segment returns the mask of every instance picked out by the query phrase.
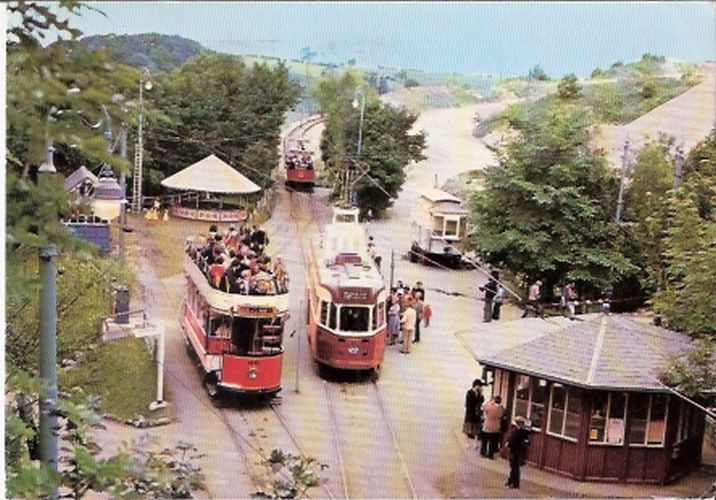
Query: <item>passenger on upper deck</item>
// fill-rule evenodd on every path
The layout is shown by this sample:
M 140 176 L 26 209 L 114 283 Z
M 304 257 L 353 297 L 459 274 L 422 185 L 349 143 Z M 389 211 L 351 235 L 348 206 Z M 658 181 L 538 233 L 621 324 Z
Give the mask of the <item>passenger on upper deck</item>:
M 266 245 L 268 245 L 269 241 L 268 237 L 265 232 L 256 225 L 254 225 L 250 240 L 251 242 L 250 248 L 259 254 L 262 253 Z
M 185 251 L 195 262 L 205 275 L 210 285 L 228 293 L 259 294 L 265 294 L 288 293 L 288 277 L 280 257 L 272 262 L 271 257 L 261 252 L 269 242 L 266 233 L 255 225 L 253 233 L 246 233 L 245 243 L 250 243 L 257 251 L 250 249 L 248 245 L 242 243 L 238 252 L 229 245 L 225 245 L 226 240 L 235 237 L 238 241 L 240 233 L 231 226 L 228 231 L 229 238 L 224 238 L 216 226 L 212 225 L 214 236 L 207 239 L 206 243 L 200 250 L 193 244 L 193 237 L 188 237 L 186 242 Z

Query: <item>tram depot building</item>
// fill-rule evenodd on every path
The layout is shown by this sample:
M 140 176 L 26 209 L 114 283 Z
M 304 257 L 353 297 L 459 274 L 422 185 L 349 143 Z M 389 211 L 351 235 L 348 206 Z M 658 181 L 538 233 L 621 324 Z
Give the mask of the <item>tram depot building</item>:
M 687 473 L 700 463 L 706 415 L 696 406 L 673 394 L 660 383 L 658 375 L 668 357 L 682 352 L 689 344 L 689 339 L 681 334 L 618 315 L 600 314 L 581 316 L 575 322 L 564 318 L 534 319 L 485 325 L 480 331 L 462 335 L 466 345 L 487 372 L 487 381 L 493 385 L 493 394 L 501 396 L 510 420 L 521 414 L 530 422 L 532 430 L 527 464 L 582 481 L 666 484 Z

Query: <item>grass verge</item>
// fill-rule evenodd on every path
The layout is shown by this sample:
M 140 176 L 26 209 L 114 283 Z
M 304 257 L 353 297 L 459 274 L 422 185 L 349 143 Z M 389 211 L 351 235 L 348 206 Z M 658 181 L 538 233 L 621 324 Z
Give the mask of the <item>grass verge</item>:
M 155 399 L 156 393 L 157 373 L 156 366 L 143 340 L 130 337 L 112 342 L 101 344 L 81 364 L 70 370 L 60 373 L 59 380 L 61 389 L 68 391 L 75 386 L 82 388 L 85 394 L 101 395 L 101 407 L 102 411 L 122 420 L 133 418 L 140 414 L 146 417 L 149 413 L 148 406 Z M 151 414 L 151 418 L 156 418 L 170 416 L 166 408 Z

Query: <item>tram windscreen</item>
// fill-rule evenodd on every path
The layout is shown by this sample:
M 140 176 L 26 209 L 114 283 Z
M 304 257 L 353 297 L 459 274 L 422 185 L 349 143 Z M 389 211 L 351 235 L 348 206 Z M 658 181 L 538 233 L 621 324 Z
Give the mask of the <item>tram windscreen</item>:
M 345 331 L 363 332 L 369 330 L 369 308 L 364 306 L 342 306 L 340 309 L 340 330 Z

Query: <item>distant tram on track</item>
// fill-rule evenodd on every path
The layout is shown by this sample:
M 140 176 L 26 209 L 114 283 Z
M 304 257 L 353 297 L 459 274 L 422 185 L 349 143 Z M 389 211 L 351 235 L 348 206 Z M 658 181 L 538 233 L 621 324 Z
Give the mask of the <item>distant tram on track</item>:
M 223 281 L 216 287 L 209 280 L 209 268 L 199 253 L 193 258 L 187 253 L 184 265 L 186 288 L 181 311 L 181 326 L 187 347 L 198 359 L 204 373 L 204 384 L 212 398 L 220 393 L 259 394 L 271 395 L 281 390 L 281 376 L 284 349 L 282 343 L 285 323 L 288 319 L 289 296 L 285 276 L 280 283 L 277 279 L 278 273 L 260 272 L 246 281 L 246 287 L 230 287 Z
M 290 136 L 284 139 L 283 149 L 284 151 L 284 163 L 286 171 L 286 182 L 290 187 L 311 189 L 314 187 L 316 176 L 314 165 L 313 151 L 310 150 L 306 139 Z
M 320 365 L 349 370 L 374 370 L 377 375 L 384 356 L 386 337 L 386 310 L 387 292 L 385 284 L 372 259 L 368 256 L 366 234 L 358 222 L 359 209 L 334 207 L 333 212 L 333 222 L 326 226 L 321 249 L 316 249 L 312 246 L 308 249 L 307 290 L 308 299 L 307 316 L 309 343 L 313 359 Z

